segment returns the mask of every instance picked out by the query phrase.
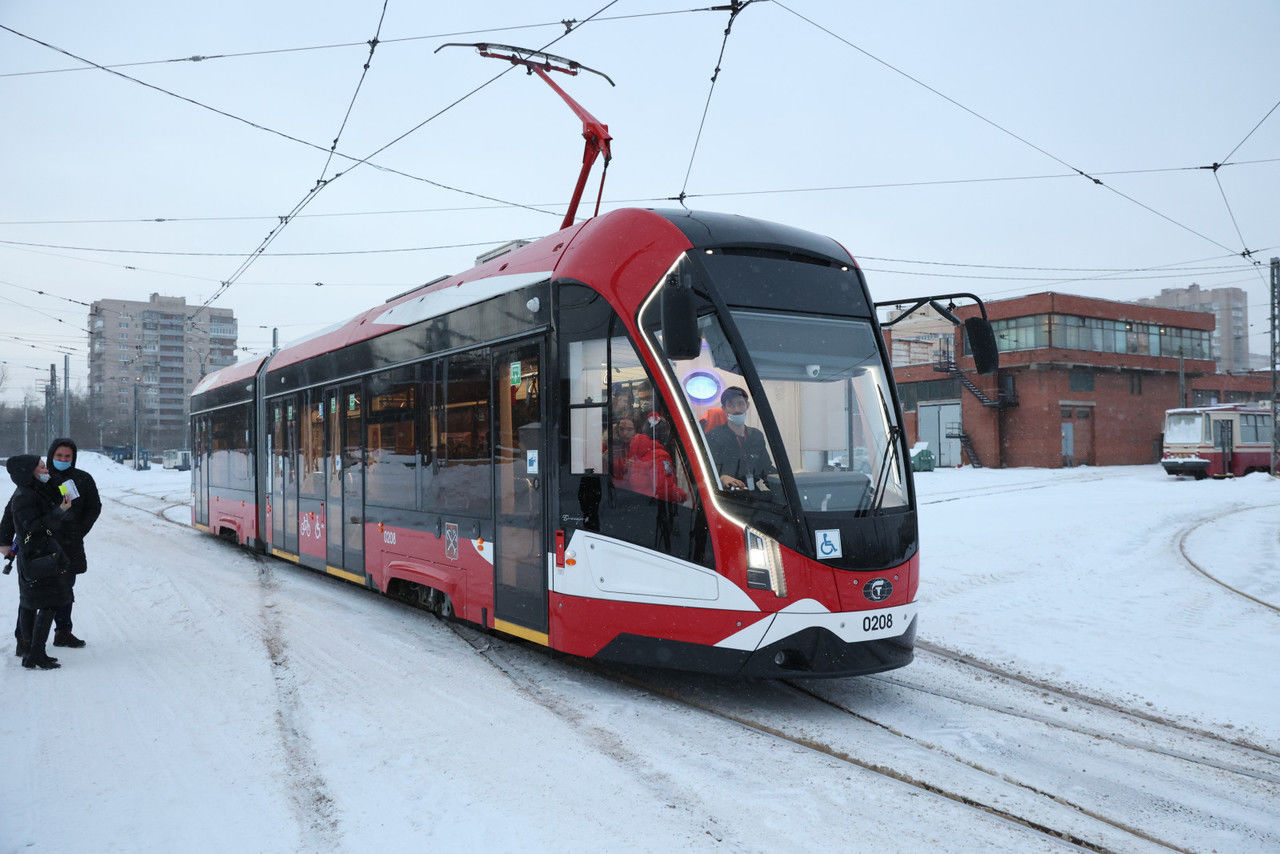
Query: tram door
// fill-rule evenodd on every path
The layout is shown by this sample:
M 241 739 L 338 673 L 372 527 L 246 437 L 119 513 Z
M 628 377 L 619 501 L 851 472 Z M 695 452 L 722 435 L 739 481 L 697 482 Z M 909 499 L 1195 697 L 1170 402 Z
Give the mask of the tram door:
M 343 386 L 342 391 L 344 410 L 342 421 L 343 443 L 344 567 L 351 572 L 363 575 L 365 571 L 363 542 L 364 536 L 364 435 L 363 431 L 361 387 L 358 383 Z
M 544 430 L 543 399 L 540 388 L 541 341 L 528 341 L 493 350 L 494 455 L 496 482 L 495 509 L 496 550 L 495 559 L 495 620 L 527 631 L 514 633 L 545 643 L 548 626 L 547 601 L 547 570 L 544 528 L 543 456 L 548 436 Z
M 273 547 L 297 556 L 298 550 L 297 495 L 297 474 L 298 414 L 296 397 L 292 395 L 268 402 L 270 485 L 272 520 L 271 540 Z
M 326 529 L 326 562 L 328 566 L 360 575 L 364 574 L 362 538 L 363 488 L 361 404 L 359 384 L 348 384 L 326 388 L 325 449 L 326 489 L 325 517 Z
M 192 462 L 192 470 L 194 501 L 194 515 L 196 524 L 209 525 L 207 470 L 207 452 L 209 444 L 208 427 L 208 416 L 198 416 L 194 421 L 194 450 Z
M 1212 432 L 1215 448 L 1222 456 L 1222 467 L 1220 473 L 1225 475 L 1233 473 L 1234 423 L 1229 419 L 1212 419 Z

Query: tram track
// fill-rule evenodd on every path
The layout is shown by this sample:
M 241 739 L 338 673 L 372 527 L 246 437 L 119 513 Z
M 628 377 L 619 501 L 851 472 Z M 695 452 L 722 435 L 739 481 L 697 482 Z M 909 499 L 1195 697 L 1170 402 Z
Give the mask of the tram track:
M 789 745 L 905 785 L 1080 850 L 1099 852 L 1134 851 L 1134 843 L 1151 845 L 1156 850 L 1187 852 L 1194 851 L 1076 803 L 1062 795 L 1053 793 L 924 742 L 795 682 L 736 683 L 750 691 L 773 695 L 758 698 L 761 706 L 774 706 L 780 691 L 805 705 L 780 721 L 749 711 L 732 709 L 732 704 L 698 696 L 700 684 L 664 673 L 656 676 L 565 657 L 560 664 L 663 699 Z M 985 791 L 964 791 L 964 787 L 937 782 L 903 763 L 901 768 L 859 750 L 861 739 L 856 731 L 843 742 L 806 733 L 806 726 L 816 715 L 815 710 L 857 721 L 860 732 L 872 728 L 957 765 L 990 782 L 969 787 Z M 449 620 L 450 630 L 534 701 L 578 727 L 581 723 L 572 703 L 552 695 L 514 661 L 511 653 L 523 650 L 534 656 L 546 653 L 519 640 L 503 638 Z M 1001 804 L 1010 786 L 1022 793 L 1018 797 L 1040 803 L 1020 810 Z M 1043 813 L 1067 810 L 1076 815 L 1077 822 L 1055 822 Z M 1101 825 L 1105 832 L 1069 826 L 1074 823 Z M 673 681 L 684 687 L 671 687 Z
M 1177 545 L 1182 558 L 1194 570 L 1215 584 L 1239 596 L 1274 612 L 1280 613 L 1280 606 L 1264 600 L 1225 582 L 1192 558 L 1189 553 L 1187 543 L 1189 538 L 1199 529 L 1234 514 L 1247 510 L 1256 510 L 1280 507 L 1280 504 L 1257 505 L 1244 508 L 1237 507 L 1199 519 L 1182 530 L 1177 536 Z
M 167 504 L 158 509 L 155 509 L 126 501 L 120 495 L 114 493 L 100 493 L 100 497 L 113 501 L 126 507 L 153 515 L 162 521 L 185 528 L 190 528 L 189 524 L 170 518 L 165 515 L 168 511 L 178 508 L 190 508 L 190 500 Z M 157 499 L 155 494 L 133 489 L 121 489 L 119 493 L 147 499 Z
M 1125 851 L 1148 847 L 1179 852 L 1200 850 L 1159 836 L 1149 829 L 1108 815 L 1093 805 L 1079 802 L 1063 790 L 1022 778 L 981 756 L 975 759 L 913 734 L 801 683 L 774 683 L 776 687 L 820 705 L 798 709 L 795 723 L 708 700 L 696 685 L 690 690 L 675 690 L 660 683 L 690 684 L 661 675 L 654 681 L 575 660 L 563 659 L 539 647 L 535 650 L 544 661 L 570 665 L 634 687 L 777 740 L 903 784 L 1084 851 Z M 1221 746 L 1247 752 L 1255 759 L 1275 764 L 1280 754 L 1242 738 L 1227 737 L 1035 679 L 933 644 L 918 642 L 919 651 L 1025 687 L 1139 723 L 1158 726 L 1204 742 L 1206 751 L 1171 749 L 1156 743 L 1108 732 L 1103 728 L 1067 724 L 1042 712 L 1004 705 L 948 689 L 923 687 L 887 674 L 867 678 L 894 688 L 916 692 L 1061 730 L 1081 737 L 1100 740 L 1271 785 L 1280 785 L 1280 767 L 1275 772 L 1249 767 L 1248 762 L 1215 760 L 1204 755 Z M 606 743 L 610 731 L 582 720 L 573 700 L 538 683 L 508 652 L 528 646 L 522 643 L 444 619 L 445 625 L 535 702 Z M 976 787 L 961 773 L 927 774 L 860 748 L 857 733 L 872 729 L 881 731 L 935 757 L 989 779 L 989 785 Z M 857 722 L 853 738 L 816 736 L 805 725 L 822 707 Z M 165 501 L 168 497 L 137 490 L 125 490 L 111 499 L 175 525 L 187 525 L 164 514 L 187 503 L 166 504 L 157 510 L 142 505 L 149 501 Z M 1227 514 L 1219 514 L 1184 530 L 1178 542 L 1186 559 L 1186 539 L 1195 528 Z M 1001 788 L 1018 790 L 1017 796 L 990 795 Z
M 931 494 L 928 499 L 920 498 L 918 502 L 920 506 L 939 504 L 1018 492 L 1039 490 L 1063 485 L 1064 480 L 1045 480 L 1036 482 L 1023 484 L 982 486 Z M 1071 484 L 1089 483 L 1104 479 L 1100 475 L 1089 475 L 1064 481 Z
M 1093 728 L 1065 723 L 1047 714 L 1032 712 L 964 696 L 956 691 L 926 687 L 899 679 L 880 677 L 867 677 L 902 690 L 911 691 L 1021 719 L 1088 738 L 1100 739 L 1121 746 L 1264 782 L 1280 785 L 1280 764 L 1276 773 L 1262 771 L 1239 764 L 1217 760 L 1185 750 L 1174 749 L 1112 732 L 1106 732 L 1101 728 Z M 1224 743 L 1219 739 L 1212 739 L 1218 746 Z M 1172 727 L 1186 733 L 1185 728 Z M 1202 736 L 1188 733 L 1196 739 Z
M 1123 715 L 1136 722 L 1154 725 L 1200 739 L 1211 745 L 1237 749 L 1251 753 L 1265 760 L 1280 762 L 1280 751 L 1257 744 L 1241 737 L 1227 737 L 1219 733 L 1183 723 L 1149 712 L 1124 706 L 1074 689 L 1031 677 L 1025 674 L 987 662 L 970 655 L 917 638 L 916 651 L 977 670 L 998 678 L 1025 686 L 1029 689 L 1106 712 Z M 882 674 L 871 678 L 894 682 L 894 677 Z
M 1246 789 L 1262 803 L 1280 791 L 1280 755 L 1252 745 L 1240 746 L 1202 731 L 1087 698 L 1074 701 L 1133 725 L 1166 727 L 1212 751 L 1231 745 L 1246 756 L 1216 760 L 1198 750 L 1163 746 L 1159 734 L 1148 740 L 1112 734 L 1106 726 L 1070 726 L 1024 707 L 1004 708 L 992 702 L 875 677 L 851 681 L 737 683 L 680 674 L 604 666 L 572 658 L 547 657 L 544 649 L 451 622 L 450 629 L 531 698 L 576 725 L 575 702 L 565 700 L 524 670 L 540 666 L 564 666 L 633 688 L 768 737 L 1016 825 L 1058 843 L 1091 852 L 1153 850 L 1185 852 L 1214 850 L 1214 845 L 1170 835 L 1160 815 L 1168 810 L 1211 818 L 1203 791 L 1222 800 Z M 1045 728 L 1065 734 L 1061 739 L 1048 735 L 1061 766 L 1043 765 L 1024 756 L 1006 765 L 998 752 L 958 750 L 934 742 L 927 727 L 916 733 L 839 696 L 841 688 L 868 683 L 915 692 L 1028 722 L 1030 731 L 987 722 L 974 735 L 1007 734 L 1012 742 Z M 1146 776 L 1143 772 L 1123 772 L 1115 777 L 1116 792 L 1104 777 L 1102 788 L 1068 776 L 1053 782 L 1054 774 L 1071 769 L 1081 744 L 1090 755 L 1102 749 L 1101 765 L 1116 762 L 1116 757 L 1150 755 L 1152 760 L 1137 759 L 1134 769 L 1161 768 L 1152 775 L 1182 777 L 1182 763 L 1202 769 L 1187 778 L 1187 785 L 1201 787 L 1185 804 L 1125 778 Z M 1127 813 L 1107 808 L 1113 802 L 1125 804 L 1124 790 L 1138 793 Z M 518 662 L 525 653 L 544 663 L 526 668 Z M 1267 833 L 1242 823 L 1240 833 Z M 1069 695 L 1057 692 L 1054 705 Z M 909 747 L 894 748 L 885 738 Z M 1028 690 L 1041 690 L 1022 681 Z
M 932 795 L 1013 824 L 1053 840 L 1089 852 L 1115 852 L 1132 850 L 1133 842 L 1140 840 L 1162 850 L 1191 853 L 1189 849 L 1088 809 L 1065 798 L 1020 781 L 1006 774 L 959 757 L 831 700 L 796 682 L 782 681 L 777 686 L 866 726 L 886 732 L 896 739 L 958 764 L 992 781 L 993 791 L 1015 787 L 1032 800 L 1049 801 L 1048 811 L 1058 808 L 1074 811 L 1083 820 L 1104 825 L 1110 834 L 1121 834 L 1121 838 L 1103 841 L 1104 834 L 1063 826 L 1044 816 L 1033 815 L 1046 809 L 1012 809 L 996 802 L 1004 798 L 999 792 L 989 797 L 960 791 L 961 787 L 930 781 L 921 774 L 857 753 L 858 738 L 856 732 L 843 745 L 802 732 L 809 715 L 799 714 L 785 724 L 723 706 L 659 684 L 647 678 L 609 668 L 594 668 L 601 674 L 623 684 L 634 686 L 705 714 Z
M 884 722 L 845 706 L 804 685 L 788 681 L 784 683 L 796 691 L 827 705 L 855 719 L 885 730 L 893 735 L 941 755 L 1000 781 L 1019 788 L 1035 796 L 1044 798 L 1121 832 L 1173 851 L 1188 852 L 1192 850 L 1159 838 L 1127 823 L 1109 817 L 1060 795 L 1014 777 L 1008 773 L 990 768 L 937 745 L 924 741 Z M 1036 824 L 1028 824 L 1036 829 L 1058 837 L 1090 850 L 1110 850 L 1099 844 L 1079 841 L 1073 836 L 1068 840 L 1068 831 L 1044 828 Z M 986 805 L 978 805 L 982 809 L 990 811 Z M 1024 824 L 1026 819 L 1015 819 Z M 966 802 L 970 800 L 961 795 Z

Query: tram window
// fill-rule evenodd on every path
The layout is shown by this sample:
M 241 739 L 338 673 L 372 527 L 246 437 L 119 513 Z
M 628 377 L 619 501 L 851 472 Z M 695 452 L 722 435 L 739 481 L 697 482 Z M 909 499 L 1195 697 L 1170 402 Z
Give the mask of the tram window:
M 670 414 L 617 315 L 602 297 L 580 286 L 564 286 L 561 291 L 561 363 L 570 379 L 581 370 L 590 373 L 589 380 L 579 383 L 567 378 L 568 395 L 560 440 L 566 476 L 561 478 L 560 513 L 567 528 L 580 527 L 708 566 L 712 556 L 695 484 L 691 482 L 684 452 L 673 430 Z
M 607 364 L 607 343 L 605 339 L 574 341 L 569 344 L 570 363 L 569 378 L 570 402 L 574 404 L 605 404 L 608 371 Z
M 453 355 L 446 363 L 443 391 L 443 416 L 439 426 L 436 473 L 427 492 L 430 507 L 472 514 L 487 514 L 490 510 L 492 490 L 492 464 L 490 434 L 490 379 L 489 350 L 482 350 Z
M 1243 414 L 1239 417 L 1241 422 L 1240 435 L 1240 443 L 1265 443 L 1270 441 L 1271 433 L 1271 420 L 1270 416 L 1259 414 Z
M 416 423 L 418 388 L 412 377 L 412 368 L 371 377 L 368 393 L 369 402 L 366 420 L 366 499 L 369 503 L 412 508 L 415 500 L 415 474 L 417 458 Z
M 242 489 L 253 489 L 252 468 L 250 454 L 249 415 L 247 406 L 236 406 L 216 411 L 209 416 L 209 447 L 212 452 L 207 476 L 209 484 Z
M 422 414 L 419 424 L 418 448 L 420 509 L 428 508 L 427 495 L 439 463 L 440 410 L 438 404 L 442 402 L 443 392 L 441 388 L 443 372 L 443 362 L 422 364 L 419 368 L 421 382 L 419 386 L 419 410 Z
M 608 404 L 606 386 L 608 349 L 606 339 L 568 342 L 568 364 L 571 444 L 570 449 L 570 471 L 575 474 L 604 472 L 602 443 L 594 441 L 596 436 L 604 436 L 607 430 Z
M 311 498 L 324 498 L 324 489 L 325 485 L 323 465 L 324 461 L 324 401 L 322 393 L 319 389 L 312 389 L 302 413 L 300 452 L 300 496 Z

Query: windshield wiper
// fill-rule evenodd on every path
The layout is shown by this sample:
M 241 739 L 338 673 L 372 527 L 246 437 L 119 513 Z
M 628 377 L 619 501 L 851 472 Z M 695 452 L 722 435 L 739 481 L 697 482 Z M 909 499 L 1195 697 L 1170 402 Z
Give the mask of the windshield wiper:
M 876 388 L 881 402 L 883 416 L 888 429 L 888 441 L 881 456 L 880 465 L 872 491 L 860 504 L 869 503 L 869 506 L 860 506 L 859 511 L 878 511 L 882 505 L 890 471 L 890 462 L 898 463 L 897 444 L 902 434 L 900 426 L 894 424 L 882 388 Z

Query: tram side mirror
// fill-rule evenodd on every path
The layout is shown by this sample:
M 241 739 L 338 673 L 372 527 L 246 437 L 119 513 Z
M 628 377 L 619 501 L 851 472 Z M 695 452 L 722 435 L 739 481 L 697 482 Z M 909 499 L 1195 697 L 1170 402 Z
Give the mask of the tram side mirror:
M 701 338 L 697 322 L 695 295 L 691 288 L 679 286 L 670 281 L 662 290 L 662 316 L 663 342 L 667 357 L 673 360 L 688 360 L 696 358 L 701 352 Z
M 998 347 L 992 327 L 988 321 L 980 317 L 971 317 L 964 320 L 965 331 L 969 344 L 970 354 L 974 358 L 977 374 L 989 374 L 998 369 L 999 365 Z

